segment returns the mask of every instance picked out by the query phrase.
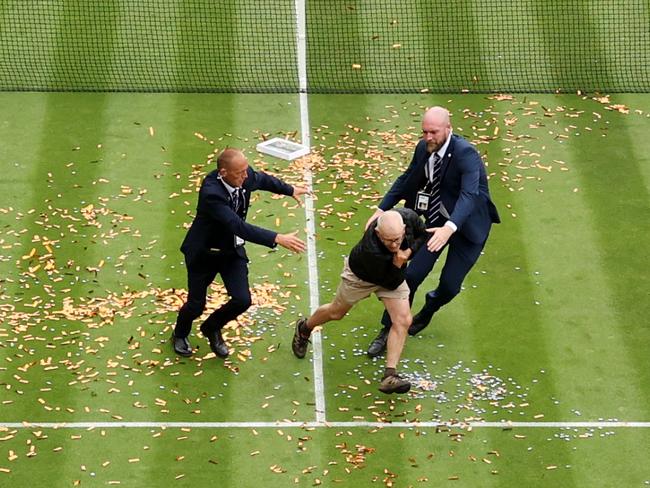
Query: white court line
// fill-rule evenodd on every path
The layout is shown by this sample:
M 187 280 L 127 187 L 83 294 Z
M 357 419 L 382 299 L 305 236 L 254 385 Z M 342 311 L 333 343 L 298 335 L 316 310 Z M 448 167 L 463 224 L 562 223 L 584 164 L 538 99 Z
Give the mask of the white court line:
M 307 245 L 309 276 L 310 302 L 310 310 L 312 313 L 319 307 L 319 295 L 317 262 L 315 232 L 315 216 L 313 208 L 313 200 L 311 196 L 307 195 L 305 199 L 305 207 L 307 227 Z M 326 418 L 326 410 L 324 390 L 322 339 L 320 331 L 316 330 L 312 335 L 313 355 L 314 387 L 316 418 L 317 422 L 324 422 Z M 312 176 L 311 171 L 307 170 L 305 176 L 306 183 L 310 188 L 312 185 Z
M 194 428 L 198 429 L 257 428 L 368 428 L 376 429 L 393 428 L 407 428 L 411 429 L 426 428 L 457 428 L 463 430 L 481 428 L 495 428 L 506 430 L 521 428 L 591 428 L 598 429 L 621 428 L 650 428 L 650 422 L 602 421 L 567 422 L 465 422 L 366 422 L 362 421 L 342 422 L 302 422 L 288 421 L 266 422 L 126 422 L 122 421 L 102 422 L 26 422 L 15 423 L 0 422 L 0 428 L 8 429 L 33 428 L 74 429 L 115 428 Z
M 311 149 L 311 144 L 307 90 L 306 47 L 306 16 L 304 0 L 295 0 L 297 31 L 297 55 L 301 128 L 302 144 Z M 315 219 L 313 199 L 311 195 L 305 195 L 305 209 L 307 228 L 307 247 L 310 299 L 310 312 L 312 313 L 319 307 L 318 277 L 315 232 Z M 322 347 L 322 341 L 320 331 L 312 333 L 313 355 L 314 385 L 316 422 L 324 422 L 326 418 L 326 411 L 324 389 Z M 309 188 L 312 188 L 313 181 L 311 169 L 307 168 L 304 176 L 305 182 Z

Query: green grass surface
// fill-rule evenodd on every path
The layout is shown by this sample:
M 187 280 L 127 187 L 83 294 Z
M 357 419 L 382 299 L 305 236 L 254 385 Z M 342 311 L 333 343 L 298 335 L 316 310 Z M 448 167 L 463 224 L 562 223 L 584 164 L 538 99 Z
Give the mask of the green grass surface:
M 320 302 L 332 299 L 343 261 L 383 193 L 410 160 L 424 106 L 443 104 L 453 111 L 454 130 L 476 143 L 487 165 L 491 190 L 504 222 L 494 228 L 484 254 L 465 281 L 463 293 L 436 315 L 431 326 L 405 345 L 402 370 L 418 382 L 412 394 L 390 398 L 376 391 L 383 360 L 368 360 L 363 353 L 377 328 L 382 305 L 372 297 L 361 303 L 342 322 L 326 326 L 322 335 L 327 421 L 595 421 L 599 420 L 648 421 L 648 296 L 647 249 L 650 170 L 645 139 L 649 129 L 650 98 L 635 94 L 600 98 L 569 96 L 347 96 L 310 96 Z M 199 352 L 191 359 L 176 358 L 167 340 L 186 286 L 180 244 L 195 208 L 197 183 L 212 166 L 210 154 L 228 145 L 244 148 L 252 163 L 295 183 L 302 179 L 301 165 L 263 157 L 253 149 L 262 137 L 281 135 L 300 138 L 296 96 L 210 95 L 48 94 L 1 94 L 0 213 L 0 422 L 152 421 L 157 422 L 261 422 L 314 420 L 314 373 L 311 359 L 295 360 L 289 347 L 294 317 L 309 312 L 307 257 L 249 245 L 251 283 L 256 287 L 256 306 L 227 334 L 236 351 L 227 364 L 211 355 L 202 336 L 190 337 Z M 458 486 L 643 486 L 648 479 L 648 429 L 454 429 L 452 433 L 420 428 L 319 427 L 315 428 L 188 428 L 3 429 L 0 433 L 0 485 L 103 486 L 114 480 L 125 486 L 200 486 L 226 479 L 231 486 L 339 484 L 353 486 L 423 486 L 449 483 Z M 250 215 L 262 226 L 285 231 L 305 228 L 305 212 L 293 200 L 260 193 Z M 421 290 L 435 288 L 438 265 Z
M 387 429 L 371 432 L 367 429 L 322 429 L 312 430 L 279 428 L 255 430 L 155 429 L 131 430 L 55 431 L 19 432 L 13 440 L 19 458 L 12 462 L 15 473 L 10 477 L 15 486 L 74 486 L 76 481 L 86 486 L 203 486 L 219 483 L 229 486 L 256 487 L 262 483 L 266 486 L 484 486 L 526 486 L 537 487 L 574 486 L 625 487 L 644 486 L 648 470 L 642 466 L 648 454 L 647 431 L 619 429 L 615 434 L 603 432 L 582 439 L 572 432 L 562 432 L 570 441 L 540 429 L 521 429 L 516 432 L 478 430 L 463 436 L 461 431 L 436 433 L 432 431 Z M 33 446 L 32 457 L 25 456 Z
M 503 224 L 495 226 L 483 256 L 465 282 L 465 292 L 436 316 L 424 337 L 407 342 L 406 358 L 428 358 L 424 365 L 411 365 L 417 372 L 446 370 L 462 361 L 472 374 L 488 369 L 524 388 L 531 406 L 509 418 L 529 419 L 542 412 L 547 420 L 579 419 L 574 410 L 589 418 L 648 418 L 646 394 L 650 385 L 643 358 L 649 339 L 645 323 L 648 283 L 641 243 L 647 242 L 648 224 L 641 216 L 648 208 L 647 156 L 633 154 L 633 144 L 648 121 L 644 98 L 637 98 L 628 115 L 612 111 L 594 100 L 571 97 L 535 96 L 500 101 L 483 97 L 391 98 L 360 96 L 343 100 L 357 108 L 355 117 L 329 105 L 341 103 L 326 97 L 312 98 L 312 114 L 327 113 L 330 134 L 322 142 L 329 162 L 338 154 L 357 154 L 340 165 L 350 172 L 361 166 L 376 153 L 382 162 L 368 171 L 371 177 L 335 190 L 382 195 L 398 171 L 410 159 L 412 143 L 382 144 L 381 139 L 416 131 L 423 104 L 443 103 L 454 107 L 455 130 L 477 143 L 487 162 L 493 196 L 501 211 Z M 351 213 L 344 226 L 350 227 L 340 245 L 321 234 L 318 247 L 327 256 L 319 265 L 320 278 L 334 284 L 341 267 L 340 256 L 353 243 L 370 213 L 348 196 L 335 203 L 336 197 L 319 192 L 319 208 L 334 204 L 332 214 L 322 221 L 336 229 L 342 225 L 335 213 Z M 353 334 L 363 351 L 377 327 L 380 305 L 370 299 L 351 313 L 349 321 L 364 328 Z M 329 331 L 333 343 L 347 343 L 344 326 Z M 347 361 L 326 365 L 342 373 L 349 369 Z M 426 290 L 436 288 L 436 272 L 423 285 Z M 416 307 L 422 303 L 422 294 L 416 297 Z M 359 355 L 359 364 L 371 363 Z M 505 413 L 495 408 L 496 419 Z M 341 136 L 340 126 L 350 125 Z

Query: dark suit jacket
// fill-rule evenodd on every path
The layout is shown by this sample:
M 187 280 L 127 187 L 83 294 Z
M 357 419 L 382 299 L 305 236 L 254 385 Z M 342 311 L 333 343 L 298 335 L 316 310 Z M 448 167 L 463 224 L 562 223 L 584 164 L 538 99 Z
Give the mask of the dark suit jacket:
M 251 192 L 258 190 L 264 190 L 279 194 L 293 195 L 293 187 L 270 175 L 255 171 L 249 166 L 248 175 L 242 186 L 244 190 L 244 202 L 237 213 L 233 210 L 230 194 L 218 174 L 217 170 L 213 171 L 207 175 L 202 183 L 199 194 L 197 209 L 197 214 L 181 246 L 181 250 L 185 255 L 187 264 L 210 253 L 220 253 L 224 254 L 233 253 L 247 259 L 246 253 L 243 246 L 235 247 L 235 234 L 244 240 L 270 247 L 275 247 L 275 240 L 277 233 L 245 222 L 250 200 Z
M 474 243 L 482 243 L 487 239 L 491 224 L 500 222 L 499 215 L 490 197 L 485 168 L 477 151 L 470 143 L 460 136 L 452 134 L 447 150 L 442 160 L 440 193 L 442 202 L 450 215 L 450 219 L 458 228 L 458 232 Z M 389 210 L 401 200 L 405 199 L 405 207 L 414 209 L 417 192 L 424 188 L 427 181 L 425 170 L 430 153 L 426 151 L 426 144 L 422 139 L 416 146 L 412 161 L 406 171 L 398 177 L 379 205 L 381 210 Z

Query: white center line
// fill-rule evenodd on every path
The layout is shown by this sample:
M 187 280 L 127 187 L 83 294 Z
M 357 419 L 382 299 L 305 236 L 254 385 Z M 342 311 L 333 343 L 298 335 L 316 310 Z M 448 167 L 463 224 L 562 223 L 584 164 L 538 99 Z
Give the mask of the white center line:
M 295 0 L 296 15 L 297 55 L 302 144 L 311 149 L 311 142 L 307 91 L 306 46 L 306 13 L 304 0 Z M 307 228 L 307 246 L 309 277 L 310 301 L 310 312 L 313 313 L 319 307 L 318 277 L 315 232 L 315 219 L 313 199 L 310 194 L 305 196 L 305 208 Z M 324 422 L 326 418 L 326 411 L 324 389 L 322 349 L 322 343 L 320 331 L 316 331 L 312 335 L 315 405 L 316 421 L 320 423 Z M 304 180 L 308 187 L 312 188 L 313 180 L 311 170 L 308 166 L 305 170 Z

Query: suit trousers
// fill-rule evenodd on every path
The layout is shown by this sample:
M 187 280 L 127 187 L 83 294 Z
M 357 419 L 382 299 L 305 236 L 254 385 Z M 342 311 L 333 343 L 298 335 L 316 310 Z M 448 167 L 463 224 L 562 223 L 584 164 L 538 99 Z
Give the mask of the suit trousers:
M 188 280 L 188 295 L 186 303 L 182 306 L 178 314 L 175 331 L 176 337 L 186 337 L 190 334 L 193 321 L 202 315 L 206 305 L 206 296 L 208 288 L 219 273 L 230 299 L 208 316 L 204 323 L 204 331 L 209 332 L 219 330 L 230 321 L 235 319 L 249 308 L 251 304 L 251 297 L 248 278 L 248 264 L 246 259 L 234 253 L 224 253 L 219 255 L 206 255 L 187 264 Z
M 428 312 L 434 313 L 442 306 L 450 301 L 460 292 L 463 280 L 477 261 L 485 245 L 485 241 L 479 244 L 473 243 L 459 233 L 453 233 L 446 246 L 448 250 L 437 288 L 427 293 L 424 309 Z M 415 292 L 431 271 L 444 248 L 436 252 L 429 252 L 425 243 L 416 253 L 407 266 L 406 275 L 406 280 L 410 290 L 409 303 L 412 304 Z M 384 311 L 381 322 L 384 327 L 390 327 L 391 323 L 390 316 Z

